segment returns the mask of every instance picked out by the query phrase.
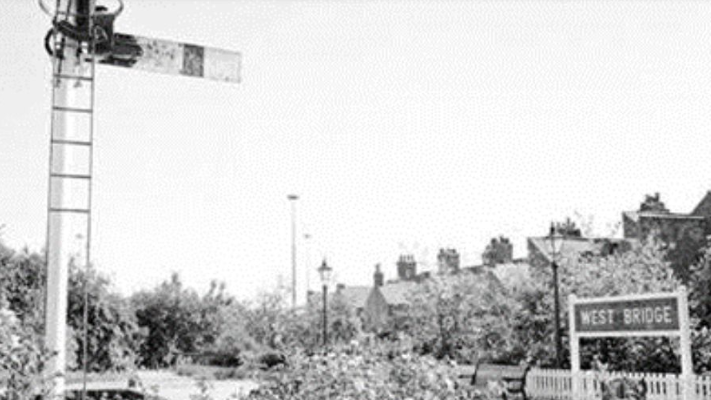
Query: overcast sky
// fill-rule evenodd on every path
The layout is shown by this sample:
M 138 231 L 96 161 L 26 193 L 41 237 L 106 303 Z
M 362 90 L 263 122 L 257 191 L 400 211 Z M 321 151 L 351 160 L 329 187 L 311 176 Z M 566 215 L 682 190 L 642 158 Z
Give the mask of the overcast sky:
M 223 280 L 237 297 L 247 298 L 291 278 L 289 193 L 300 194 L 297 209 L 300 290 L 305 287 L 306 268 L 314 271 L 324 256 L 345 284 L 370 284 L 374 265 L 382 262 L 387 279 L 394 277 L 397 255 L 410 251 L 427 266 L 433 264 L 439 247 L 457 248 L 466 264 L 476 264 L 489 238 L 503 234 L 513 240 L 516 257 L 526 256 L 525 237 L 544 234 L 549 222 L 577 214 L 593 215 L 596 233 L 604 235 L 624 211 L 637 209 L 645 194 L 659 192 L 671 211 L 689 212 L 711 187 L 711 1 L 348 1 L 126 0 L 126 9 L 117 22 L 116 31 L 238 50 L 244 54 L 243 84 L 233 85 L 105 67 L 98 71 L 95 139 L 93 257 L 98 269 L 112 276 L 117 288 L 126 294 L 158 284 L 176 270 L 190 286 L 204 291 L 211 279 Z M 0 221 L 3 241 L 12 246 L 41 250 L 45 239 L 48 141 L 50 116 L 50 66 L 41 41 L 51 23 L 33 0 L 3 0 L 0 9 L 0 136 Z M 310 273 L 310 286 L 317 289 L 316 272 Z

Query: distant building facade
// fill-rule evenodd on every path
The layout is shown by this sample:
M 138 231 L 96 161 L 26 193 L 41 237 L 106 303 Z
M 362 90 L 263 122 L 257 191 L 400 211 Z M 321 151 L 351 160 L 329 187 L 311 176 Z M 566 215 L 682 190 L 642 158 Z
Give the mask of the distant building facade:
M 667 255 L 672 267 L 679 278 L 686 282 L 689 275 L 689 267 L 698 260 L 700 250 L 707 242 L 707 238 L 711 233 L 711 192 L 708 192 L 691 213 L 687 214 L 670 212 L 660 198 L 659 193 L 646 196 L 645 201 L 640 204 L 640 210 L 622 213 L 623 225 L 623 234 L 625 238 L 645 242 L 653 238 L 660 241 L 662 245 L 667 251 Z
M 558 254 L 553 254 L 550 241 L 548 236 L 529 237 L 527 241 L 528 261 L 535 272 L 550 271 L 552 261 L 555 255 L 557 262 L 592 260 L 598 257 L 604 257 L 625 252 L 632 249 L 635 243 L 627 238 L 588 238 L 583 236 L 581 230 L 568 218 L 565 222 L 556 224 L 553 227 L 555 234 L 563 237 L 563 241 Z

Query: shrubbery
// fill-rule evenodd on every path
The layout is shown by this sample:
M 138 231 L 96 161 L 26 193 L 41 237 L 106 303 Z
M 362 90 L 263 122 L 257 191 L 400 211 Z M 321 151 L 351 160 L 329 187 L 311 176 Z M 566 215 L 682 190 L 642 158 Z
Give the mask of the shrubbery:
M 139 292 L 128 299 L 112 292 L 109 280 L 94 271 L 71 267 L 69 292 L 68 367 L 79 368 L 82 362 L 84 287 L 88 290 L 89 319 L 88 338 L 91 371 L 130 369 L 137 365 L 150 368 L 174 366 L 181 358 L 213 365 L 232 367 L 229 376 L 245 374 L 244 370 L 256 370 L 269 355 L 287 355 L 285 368 L 272 376 L 257 399 L 326 397 L 330 393 L 367 393 L 364 398 L 387 396 L 398 398 L 458 398 L 448 385 L 447 362 L 496 362 L 516 364 L 526 359 L 540 366 L 552 366 L 555 353 L 554 343 L 552 281 L 549 270 L 538 270 L 513 289 L 484 274 L 437 276 L 420 284 L 403 313 L 394 315 L 390 336 L 407 339 L 396 342 L 397 350 L 375 342 L 357 347 L 340 347 L 363 335 L 359 319 L 351 305 L 335 295 L 329 300 L 329 343 L 335 350 L 328 355 L 318 354 L 323 346 L 321 296 L 314 296 L 305 307 L 294 309 L 288 305 L 285 290 L 265 293 L 251 302 L 238 302 L 226 292 L 224 285 L 213 284 L 204 296 L 184 286 L 177 275 L 151 290 Z M 42 333 L 42 296 L 45 277 L 43 256 L 27 251 L 17 252 L 0 245 L 0 378 L 13 380 L 19 391 L 38 376 L 47 354 L 39 346 Z M 602 296 L 675 290 L 680 285 L 658 247 L 646 246 L 608 257 L 570 260 L 560 262 L 561 316 L 564 344 L 567 338 L 567 295 L 573 293 L 581 297 Z M 583 368 L 596 353 L 613 369 L 654 372 L 679 370 L 677 345 L 667 338 L 647 339 L 590 339 L 582 342 Z M 691 270 L 689 284 L 695 371 L 711 371 L 711 250 L 706 249 L 700 262 Z
M 247 398 L 251 400 L 307 400 L 356 399 L 361 400 L 400 399 L 407 400 L 486 399 L 484 393 L 471 393 L 457 387 L 453 366 L 439 361 L 430 356 L 420 356 L 408 350 L 412 345 L 373 343 L 364 346 L 358 345 L 342 346 L 325 353 L 307 356 L 300 352 L 290 355 L 288 364 L 276 373 L 270 373 L 260 388 L 252 392 Z
M 13 312 L 8 309 L 6 301 L 0 296 L 0 399 L 9 400 L 31 398 L 36 394 L 45 393 L 49 383 L 42 374 L 43 369 L 49 357 L 48 353 L 43 348 L 37 335 L 31 330 L 23 326 Z
M 132 296 L 131 303 L 139 325 L 145 335 L 140 347 L 139 366 L 151 368 L 174 366 L 181 357 L 200 354 L 212 348 L 224 331 L 223 310 L 233 302 L 232 298 L 226 294 L 224 286 L 213 282 L 209 291 L 202 298 L 193 289 L 184 287 L 178 275 L 174 273 L 170 280 L 163 282 L 153 290 L 138 292 Z

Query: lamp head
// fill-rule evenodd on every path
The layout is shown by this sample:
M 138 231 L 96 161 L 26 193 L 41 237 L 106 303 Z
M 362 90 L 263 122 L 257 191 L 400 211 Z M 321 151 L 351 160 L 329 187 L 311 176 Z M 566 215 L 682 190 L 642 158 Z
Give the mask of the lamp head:
M 324 258 L 321 265 L 318 269 L 318 271 L 321 281 L 323 285 L 327 285 L 330 282 L 333 269 L 329 266 L 327 264 L 325 259 Z
M 560 253 L 564 242 L 566 238 L 558 231 L 552 222 L 550 226 L 549 234 L 546 238 L 546 242 L 553 258 L 557 257 Z

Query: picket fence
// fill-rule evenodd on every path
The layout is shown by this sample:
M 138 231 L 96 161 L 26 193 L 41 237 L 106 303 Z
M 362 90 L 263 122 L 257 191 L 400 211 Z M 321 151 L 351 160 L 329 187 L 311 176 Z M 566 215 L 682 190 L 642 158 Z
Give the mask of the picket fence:
M 647 400 L 682 400 L 682 381 L 678 374 L 632 373 L 601 373 L 589 371 L 585 371 L 581 374 L 579 395 L 572 399 L 571 371 L 567 370 L 541 369 L 532 369 L 527 376 L 526 388 L 529 398 L 557 400 L 601 400 L 601 381 L 610 379 L 627 377 L 636 380 L 644 379 L 647 387 Z M 695 392 L 694 400 L 711 400 L 711 376 L 693 376 L 693 385 Z

